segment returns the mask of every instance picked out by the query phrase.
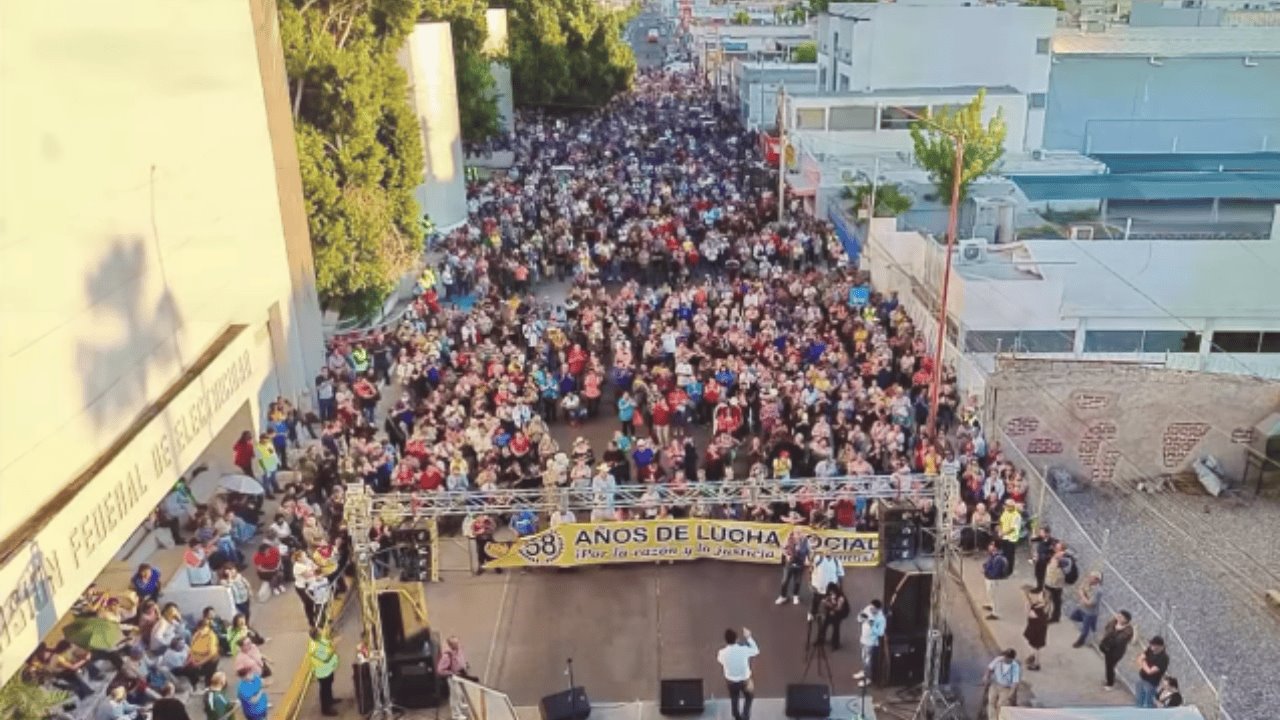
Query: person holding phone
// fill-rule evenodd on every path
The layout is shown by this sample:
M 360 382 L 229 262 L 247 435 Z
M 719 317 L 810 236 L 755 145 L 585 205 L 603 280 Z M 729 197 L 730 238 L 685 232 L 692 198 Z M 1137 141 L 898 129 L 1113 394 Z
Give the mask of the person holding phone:
M 725 646 L 718 651 L 717 658 L 723 669 L 731 702 L 731 710 L 734 720 L 749 720 L 751 707 L 754 696 L 754 688 L 751 671 L 750 659 L 759 655 L 759 649 L 749 629 L 744 627 L 742 631 L 742 641 L 733 629 L 724 630 Z M 739 707 L 740 699 L 742 703 L 741 711 Z

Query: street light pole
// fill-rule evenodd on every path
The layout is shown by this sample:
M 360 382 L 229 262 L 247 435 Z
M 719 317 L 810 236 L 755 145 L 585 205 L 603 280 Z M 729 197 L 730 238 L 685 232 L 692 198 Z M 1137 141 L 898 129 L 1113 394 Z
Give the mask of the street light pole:
M 784 222 L 785 214 L 785 191 L 786 155 L 788 144 L 786 129 L 787 122 L 786 93 L 785 84 L 781 84 L 779 91 L 779 153 L 778 168 L 779 178 L 777 196 L 777 221 L 780 225 Z
M 955 152 L 951 199 L 949 211 L 945 258 L 939 310 L 937 340 L 934 352 L 934 364 L 930 390 L 930 409 L 927 431 L 928 437 L 935 440 L 939 405 L 940 389 L 945 351 L 949 287 L 953 255 L 956 239 L 964 149 L 964 137 L 958 134 L 952 136 Z

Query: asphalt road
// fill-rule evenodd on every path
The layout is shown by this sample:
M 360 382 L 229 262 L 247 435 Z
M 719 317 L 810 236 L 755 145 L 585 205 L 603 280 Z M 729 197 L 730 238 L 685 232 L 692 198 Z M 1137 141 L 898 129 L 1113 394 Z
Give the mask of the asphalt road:
M 633 49 L 639 70 L 660 67 L 665 63 L 665 48 L 671 39 L 664 25 L 663 16 L 658 12 L 647 7 L 632 21 L 626 32 L 626 36 Z M 647 42 L 647 33 L 652 28 L 657 28 L 659 32 L 659 41 L 655 43 Z

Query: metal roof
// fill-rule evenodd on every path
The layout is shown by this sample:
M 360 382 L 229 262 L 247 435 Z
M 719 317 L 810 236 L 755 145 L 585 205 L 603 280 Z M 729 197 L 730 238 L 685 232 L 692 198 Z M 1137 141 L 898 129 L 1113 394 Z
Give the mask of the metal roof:
M 1092 33 L 1075 30 L 1055 32 L 1051 42 L 1054 55 L 1124 55 L 1170 57 L 1280 55 L 1280 33 L 1274 28 L 1242 27 L 1112 27 L 1103 32 Z
M 1280 200 L 1280 172 L 1134 172 L 1119 174 L 1075 175 L 1014 175 L 1008 176 L 1031 201 L 1108 199 L 1115 200 L 1177 200 L 1217 198 L 1226 199 Z
M 1090 157 L 1106 165 L 1109 173 L 1118 174 L 1149 172 L 1280 172 L 1280 152 L 1256 152 L 1252 153 L 1167 153 L 1147 154 L 1141 153 L 1095 154 Z

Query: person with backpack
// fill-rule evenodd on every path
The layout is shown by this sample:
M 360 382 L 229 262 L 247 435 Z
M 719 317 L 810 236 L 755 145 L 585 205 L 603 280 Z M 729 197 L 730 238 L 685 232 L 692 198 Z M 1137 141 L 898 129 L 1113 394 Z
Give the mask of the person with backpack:
M 988 544 L 988 555 L 982 567 L 987 596 L 987 602 L 983 605 L 989 612 L 986 618 L 991 620 L 998 619 L 996 596 L 997 583 L 1009 576 L 1008 567 L 1008 561 L 1002 551 L 999 543 L 995 540 L 990 540 Z
M 1100 610 L 1102 595 L 1102 577 L 1098 571 L 1091 571 L 1087 576 L 1085 581 L 1077 590 L 1077 608 L 1071 613 L 1071 619 L 1080 624 L 1080 633 L 1073 647 L 1080 648 L 1087 642 L 1089 635 L 1096 630 Z

